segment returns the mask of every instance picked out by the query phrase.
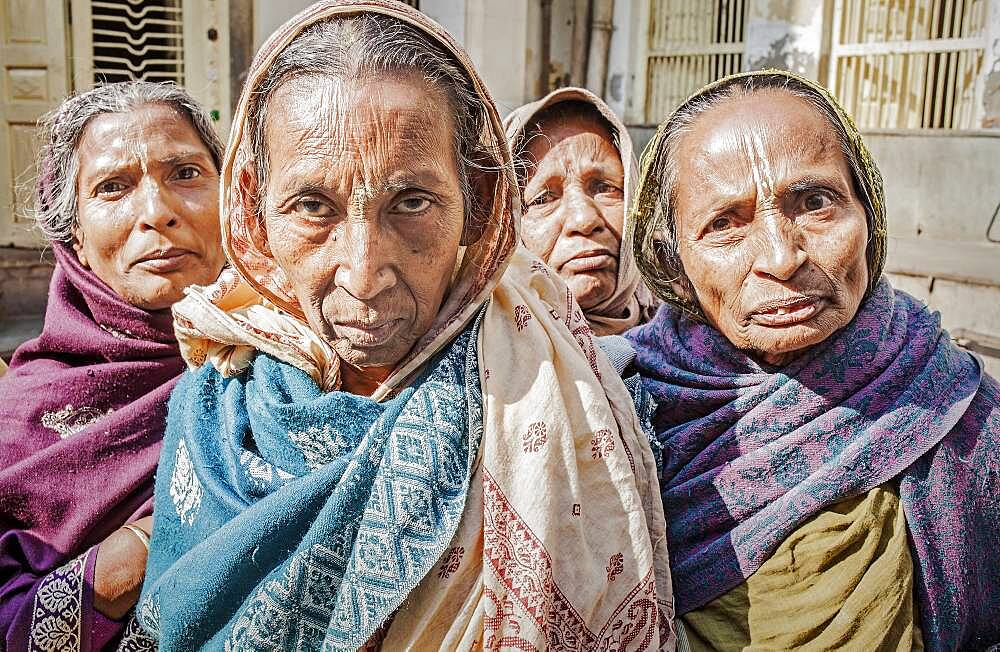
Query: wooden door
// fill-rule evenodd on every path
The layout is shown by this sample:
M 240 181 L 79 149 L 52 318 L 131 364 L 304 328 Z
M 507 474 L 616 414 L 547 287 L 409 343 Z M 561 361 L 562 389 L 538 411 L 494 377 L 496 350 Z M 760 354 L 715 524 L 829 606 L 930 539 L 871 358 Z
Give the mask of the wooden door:
M 35 172 L 34 161 L 37 149 L 35 125 L 39 117 L 57 105 L 67 94 L 69 87 L 66 41 L 67 37 L 66 4 L 61 0 L 0 0 L 0 245 L 37 246 L 43 240 L 33 228 L 30 216 Z

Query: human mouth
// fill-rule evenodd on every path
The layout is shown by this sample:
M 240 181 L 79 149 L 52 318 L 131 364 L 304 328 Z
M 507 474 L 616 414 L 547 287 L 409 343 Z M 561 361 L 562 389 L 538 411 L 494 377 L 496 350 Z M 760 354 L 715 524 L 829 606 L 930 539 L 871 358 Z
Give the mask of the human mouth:
M 343 322 L 335 324 L 335 331 L 337 335 L 350 341 L 352 345 L 361 348 L 376 348 L 386 343 L 396 332 L 403 321 L 401 318 L 377 323 L 357 322 Z
M 188 263 L 188 257 L 194 255 L 191 251 L 186 249 L 175 247 L 155 250 L 145 254 L 136 260 L 134 264 L 155 273 L 166 273 L 179 270 Z
M 792 325 L 807 321 L 821 311 L 825 304 L 823 299 L 816 297 L 800 297 L 767 302 L 758 305 L 750 314 L 750 320 L 759 325 L 774 327 L 780 327 Z
M 616 258 L 606 249 L 581 252 L 562 265 L 562 269 L 568 271 L 576 273 L 581 273 L 606 269 L 613 266 L 616 262 Z

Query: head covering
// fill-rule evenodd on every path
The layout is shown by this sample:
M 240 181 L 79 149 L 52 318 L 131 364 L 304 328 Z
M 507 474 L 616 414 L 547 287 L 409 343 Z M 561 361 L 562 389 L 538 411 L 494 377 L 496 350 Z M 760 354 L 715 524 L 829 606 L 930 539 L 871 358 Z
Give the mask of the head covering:
M 192 368 L 173 395 L 159 474 L 153 548 L 138 616 L 167 649 L 232 646 L 351 649 L 381 639 L 385 649 L 467 649 L 471 647 L 673 649 L 672 600 L 655 466 L 628 392 L 606 357 L 597 348 L 582 313 L 565 285 L 517 243 L 518 198 L 513 168 L 494 103 L 460 45 L 425 15 L 396 1 L 320 1 L 288 22 L 266 42 L 254 61 L 235 117 L 223 174 L 223 240 L 235 271 L 210 288 L 193 290 L 174 310 L 184 353 Z M 275 262 L 254 243 L 235 180 L 248 164 L 248 105 L 267 69 L 299 33 L 320 21 L 361 14 L 387 15 L 420 31 L 462 65 L 488 116 L 484 141 L 496 145 L 498 172 L 490 225 L 478 243 L 465 249 L 438 319 L 371 399 L 337 391 L 337 351 L 309 330 Z
M 81 264 L 72 250 L 59 243 L 52 245 L 57 263 L 51 282 L 42 335 L 18 348 L 6 375 L 0 379 L 0 629 L 6 636 L 9 649 L 21 649 L 56 629 L 95 636 L 82 644 L 98 648 L 122 626 L 104 618 L 92 610 L 92 591 L 84 590 L 84 574 L 93 572 L 94 555 L 86 552 L 124 523 L 150 513 L 153 479 L 165 425 L 167 397 L 184 367 L 174 336 L 169 311 L 147 312 L 128 303 Z M 49 583 L 64 589 L 45 590 Z M 69 561 L 83 553 L 80 563 Z
M 526 130 L 539 113 L 562 102 L 579 101 L 592 105 L 611 125 L 615 142 L 624 168 L 624 221 L 631 219 L 631 203 L 638 172 L 638 164 L 633 150 L 631 138 L 625 125 L 602 99 L 587 89 L 572 87 L 564 87 L 553 91 L 540 100 L 526 104 L 510 113 L 504 120 L 507 137 L 512 151 L 516 154 L 522 146 Z M 618 272 L 615 291 L 610 297 L 584 312 L 596 335 L 607 335 L 618 334 L 649 319 L 655 311 L 657 302 L 643 282 L 636 265 L 630 239 L 624 237 L 630 230 L 626 224 L 623 230 L 618 263 Z
M 305 326 L 303 313 L 280 267 L 253 236 L 254 215 L 247 215 L 245 207 L 254 204 L 237 181 L 248 170 L 254 159 L 247 125 L 254 95 L 243 92 L 235 113 L 221 175 L 221 221 L 223 246 L 234 269 L 224 273 L 212 287 L 190 290 L 188 298 L 174 306 L 179 339 L 186 359 L 196 367 L 209 358 L 222 373 L 235 373 L 246 366 L 254 350 L 266 351 L 287 362 L 305 369 L 325 390 L 339 387 L 339 355 Z M 401 362 L 376 396 L 383 396 L 399 385 L 467 325 L 496 285 L 518 242 L 520 199 L 497 112 L 489 110 L 487 130 L 482 136 L 484 145 L 497 156 L 500 170 L 494 190 L 492 212 L 485 220 L 486 227 L 479 241 L 462 249 L 461 261 L 435 323 L 414 347 L 410 358 Z M 462 50 L 442 28 L 419 12 L 399 11 L 393 2 L 318 2 L 278 29 L 260 49 L 246 77 L 245 88 L 255 88 L 266 75 L 271 62 L 303 29 L 335 14 L 358 13 L 367 9 L 392 15 L 425 31 L 457 58 L 469 76 L 476 93 L 492 102 L 485 86 Z
M 663 171 L 669 163 L 665 145 L 668 135 L 673 132 L 678 118 L 693 105 L 707 101 L 733 86 L 744 84 L 750 89 L 759 80 L 784 82 L 793 81 L 810 91 L 816 102 L 823 104 L 837 120 L 832 125 L 849 144 L 852 154 L 848 160 L 860 200 L 865 208 L 869 238 L 867 252 L 869 279 L 868 295 L 876 287 L 881 277 L 885 261 L 887 242 L 885 202 L 881 175 L 853 120 L 826 88 L 813 81 L 792 72 L 774 69 L 735 74 L 719 79 L 696 92 L 677 108 L 659 127 L 644 151 L 638 188 L 624 239 L 631 242 L 642 275 L 651 290 L 657 297 L 686 311 L 695 318 L 704 320 L 704 315 L 697 302 L 678 294 L 674 286 L 675 275 L 665 270 L 657 250 L 658 233 L 666 227 L 665 220 L 671 211 L 669 189 L 664 187 Z
M 880 179 L 852 122 L 821 88 L 790 73 L 769 71 L 728 77 L 709 88 L 758 75 L 794 78 L 809 84 L 836 109 L 858 157 L 862 200 L 869 210 L 869 267 L 873 283 L 852 322 L 781 368 L 762 364 L 692 312 L 693 307 L 668 294 L 654 320 L 629 332 L 642 382 L 657 403 L 652 424 L 664 448 L 662 486 L 679 613 L 694 611 L 744 583 L 805 522 L 838 502 L 890 483 L 898 488 L 914 562 L 913 583 L 925 645 L 932 650 L 979 649 L 1000 640 L 1000 623 L 994 613 L 1000 598 L 1000 573 L 990 561 L 1000 540 L 1000 485 L 995 452 L 1000 443 L 1000 387 L 968 352 L 957 348 L 925 305 L 880 278 L 885 248 L 884 200 Z M 648 176 L 641 191 L 639 218 L 648 220 L 657 212 L 658 179 Z M 646 159 L 647 169 L 661 169 L 663 126 Z M 649 248 L 644 273 L 658 274 Z M 653 229 L 637 227 L 636 242 L 643 240 Z

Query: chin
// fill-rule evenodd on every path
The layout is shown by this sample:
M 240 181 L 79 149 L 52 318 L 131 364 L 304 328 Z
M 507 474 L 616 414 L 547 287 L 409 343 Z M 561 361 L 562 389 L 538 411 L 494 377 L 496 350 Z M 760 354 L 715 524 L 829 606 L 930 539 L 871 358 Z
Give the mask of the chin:
M 591 278 L 578 278 L 580 274 L 567 280 L 567 285 L 571 291 L 580 307 L 584 310 L 588 310 L 611 297 L 614 289 L 614 285 Z
M 394 368 L 409 352 L 410 346 L 403 351 L 397 342 L 393 345 L 375 348 L 360 348 L 348 343 L 349 348 L 337 347 L 343 359 L 350 364 L 360 368 L 371 367 Z
M 792 358 L 827 339 L 831 333 L 823 329 L 818 329 L 809 325 L 793 325 L 779 330 L 782 332 L 773 332 L 780 329 L 767 329 L 772 332 L 754 333 L 749 337 L 750 343 L 750 349 L 760 352 L 768 356 L 778 356 Z

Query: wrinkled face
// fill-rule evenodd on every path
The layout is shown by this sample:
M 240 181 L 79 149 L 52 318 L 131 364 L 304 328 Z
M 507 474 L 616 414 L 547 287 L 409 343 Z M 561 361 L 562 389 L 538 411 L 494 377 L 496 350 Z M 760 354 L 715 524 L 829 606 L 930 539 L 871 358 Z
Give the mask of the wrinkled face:
M 864 209 L 855 192 L 849 167 L 832 127 L 813 106 L 780 90 L 728 101 L 702 114 L 679 145 L 675 209 L 680 258 L 706 316 L 736 347 L 758 353 L 770 364 L 782 364 L 803 349 L 822 341 L 853 319 L 867 286 L 866 245 L 868 236 Z
M 265 133 L 269 172 L 264 200 L 266 235 L 272 256 L 288 278 L 311 328 L 330 342 L 340 340 L 342 359 L 368 374 L 385 377 L 433 323 L 450 284 L 462 238 L 464 211 L 458 164 L 454 151 L 453 127 L 445 96 L 417 75 L 363 82 L 311 76 L 294 78 L 278 87 L 269 103 Z
M 526 246 L 560 274 L 584 310 L 589 309 L 613 296 L 617 281 L 618 260 L 624 216 L 624 171 L 620 155 L 609 132 L 592 118 L 582 116 L 555 123 L 551 121 L 541 124 L 541 133 L 530 140 L 527 149 L 529 168 L 524 194 L 526 208 L 522 223 L 522 238 Z
M 209 284 L 217 277 L 224 263 L 218 217 L 218 173 L 209 151 L 187 118 L 171 107 L 160 104 L 147 104 L 127 113 L 104 113 L 93 118 L 83 132 L 77 150 L 80 167 L 77 183 L 78 215 L 74 247 L 81 262 L 128 302 L 146 310 L 165 309 L 181 298 L 183 289 L 192 284 Z

